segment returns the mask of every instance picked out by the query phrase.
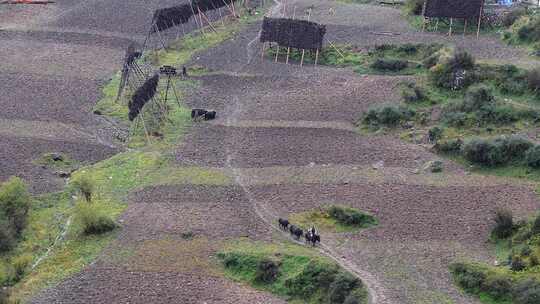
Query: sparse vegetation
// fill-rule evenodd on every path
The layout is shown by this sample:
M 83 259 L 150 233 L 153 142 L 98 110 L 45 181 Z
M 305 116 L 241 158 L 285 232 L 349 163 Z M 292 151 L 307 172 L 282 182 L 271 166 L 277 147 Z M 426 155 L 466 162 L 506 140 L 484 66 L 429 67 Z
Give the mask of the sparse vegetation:
M 20 237 L 27 224 L 27 219 L 29 210 L 31 203 L 31 197 L 24 182 L 19 178 L 13 177 L 1 185 L 0 186 L 0 252 L 10 251 L 14 247 L 16 242 Z
M 248 283 L 254 287 L 269 291 L 280 296 L 286 297 L 290 300 L 300 300 L 307 303 L 319 304 L 342 303 L 367 303 L 367 294 L 362 282 L 343 270 L 335 263 L 314 253 L 303 247 L 292 245 L 274 245 L 258 243 L 239 242 L 220 252 L 218 256 L 224 267 L 225 273 L 233 279 Z
M 407 108 L 403 106 L 389 105 L 385 105 L 378 107 L 370 108 L 367 112 L 362 119 L 362 123 L 367 126 L 375 128 L 386 127 L 396 127 L 401 123 L 409 120 L 413 118 L 415 114 L 414 110 Z
M 335 205 L 331 205 L 327 207 L 295 214 L 290 217 L 290 220 L 301 227 L 306 228 L 306 229 L 312 226 L 316 226 L 319 230 L 334 232 L 345 232 L 372 227 L 377 225 L 378 223 L 377 219 L 372 215 L 350 207 Z
M 105 233 L 113 230 L 118 226 L 111 217 L 111 216 L 106 213 L 106 208 L 99 202 L 90 203 L 86 201 L 80 201 L 75 205 L 74 219 L 75 223 L 80 227 L 81 231 L 84 235 L 96 235 Z

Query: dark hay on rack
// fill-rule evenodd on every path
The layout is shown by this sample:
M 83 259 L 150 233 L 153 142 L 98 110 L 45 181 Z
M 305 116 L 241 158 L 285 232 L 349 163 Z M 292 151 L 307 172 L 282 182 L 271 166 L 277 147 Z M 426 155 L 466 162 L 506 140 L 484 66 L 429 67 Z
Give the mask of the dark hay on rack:
M 424 15 L 427 17 L 456 18 L 465 19 L 469 19 L 478 18 L 483 5 L 484 0 L 427 0 Z
M 125 60 L 125 65 L 130 66 L 134 63 L 136 59 L 140 58 L 141 54 L 142 53 L 136 50 L 136 45 L 134 44 L 130 44 L 127 49 L 126 51 Z
M 153 19 L 156 26 L 153 31 L 162 31 L 175 26 L 182 24 L 187 23 L 193 14 L 193 12 L 190 4 L 183 4 L 183 5 L 172 7 L 167 8 L 159 9 L 155 11 Z
M 132 121 L 138 116 L 141 110 L 148 101 L 153 98 L 156 92 L 159 81 L 159 74 L 155 74 L 152 78 L 149 78 L 142 86 L 137 89 L 128 105 L 129 109 L 129 120 Z
M 326 26 L 317 24 L 318 23 L 302 20 L 298 20 L 282 18 L 267 18 L 265 17 L 263 21 L 262 30 L 260 41 L 263 42 L 277 42 L 280 46 L 293 48 L 314 50 L 322 48 L 323 41 L 326 30 Z
M 202 12 L 204 12 L 220 8 L 231 4 L 233 0 L 192 0 L 191 4 L 192 4 L 195 13 L 197 13 L 197 8 Z

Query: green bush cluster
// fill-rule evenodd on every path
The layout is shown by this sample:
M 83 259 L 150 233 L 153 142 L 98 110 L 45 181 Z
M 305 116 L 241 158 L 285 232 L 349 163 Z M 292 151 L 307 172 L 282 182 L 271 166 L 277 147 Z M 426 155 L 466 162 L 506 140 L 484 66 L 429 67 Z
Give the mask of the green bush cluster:
M 447 89 L 453 89 L 453 90 L 465 88 L 477 81 L 477 76 L 475 72 L 475 67 L 476 67 L 474 58 L 468 53 L 460 50 L 461 51 L 455 51 L 449 58 L 445 57 L 442 59 L 430 69 L 429 77 L 432 83 L 437 87 Z M 459 74 L 462 78 L 459 82 L 456 80 Z
M 471 86 L 466 92 L 464 99 L 461 101 L 448 103 L 443 109 L 442 121 L 447 124 L 453 126 L 461 127 L 472 124 L 479 125 L 493 124 L 502 125 L 518 121 L 520 119 L 536 119 L 540 114 L 534 110 L 523 110 L 517 109 L 511 106 L 505 105 L 495 99 L 492 89 L 485 85 L 481 84 L 479 85 Z
M 402 122 L 412 119 L 415 115 L 414 110 L 409 109 L 405 107 L 396 105 L 385 105 L 379 107 L 371 108 L 365 113 L 362 120 L 365 125 L 376 127 L 382 127 L 380 126 L 391 127 L 395 127 Z
M 377 224 L 377 220 L 372 216 L 368 214 L 362 212 L 353 208 L 338 206 L 333 206 L 329 207 L 327 211 L 331 218 L 335 219 L 339 223 L 343 225 L 349 226 L 353 226 L 362 228 L 371 226 Z
M 503 239 L 501 238 L 506 238 L 512 235 L 514 227 L 513 216 L 512 211 L 508 209 L 500 208 L 496 210 L 495 220 L 495 226 L 492 231 L 492 235 L 496 238 Z
M 366 302 L 367 296 L 361 281 L 350 274 L 340 269 L 336 264 L 323 261 L 313 258 L 283 255 L 278 255 L 281 260 L 276 261 L 277 256 L 268 257 L 259 255 L 236 252 L 220 253 L 218 255 L 226 269 L 240 275 L 244 279 L 251 283 L 269 288 L 271 290 L 276 290 L 292 298 L 299 298 L 313 303 L 328 304 L 358 304 Z M 303 260 L 305 264 L 299 269 L 292 272 L 284 266 L 296 259 Z M 280 286 L 272 286 L 274 284 Z
M 447 140 L 442 140 L 444 141 L 438 140 L 436 143 L 434 147 L 435 151 L 440 152 L 438 153 L 453 154 L 460 153 L 463 145 L 463 141 L 460 139 L 451 139 Z
M 425 0 L 406 0 L 405 5 L 405 10 L 408 15 L 413 15 L 415 16 L 422 15 L 423 7 Z
M 502 19 L 502 25 L 506 27 L 509 27 L 513 25 L 516 21 L 522 17 L 527 15 L 527 9 L 523 7 L 516 7 L 504 15 Z
M 419 86 L 414 83 L 408 83 L 402 88 L 401 93 L 402 97 L 405 102 L 406 103 L 410 103 L 412 104 L 422 102 L 428 100 L 428 98 L 425 92 L 425 89 Z
M 24 182 L 20 178 L 12 177 L 0 186 L 0 252 L 10 251 L 15 246 L 16 242 L 20 237 L 24 228 L 26 227 L 28 214 L 31 203 L 31 197 Z
M 532 278 L 514 278 L 506 274 L 497 272 L 476 264 L 459 262 L 451 265 L 450 269 L 457 284 L 468 292 L 475 294 L 485 294 L 493 299 L 503 301 L 511 301 L 516 304 L 528 304 L 537 303 L 540 299 L 540 282 Z
M 494 166 L 507 164 L 512 162 L 516 162 L 524 160 L 528 150 L 535 145 L 526 139 L 516 136 L 512 136 L 508 137 L 504 136 L 500 136 L 490 139 L 474 138 L 465 143 L 462 148 L 463 156 L 468 160 L 472 162 L 487 166 Z
M 529 89 L 533 92 L 539 95 L 540 91 L 540 68 L 536 68 L 532 70 L 527 72 L 526 77 L 526 81 Z
M 77 224 L 80 228 L 81 232 L 85 235 L 89 235 L 102 234 L 113 230 L 118 227 L 114 221 L 109 215 L 104 212 L 104 206 L 99 202 L 90 203 L 83 201 L 79 201 L 75 207 L 74 219 Z
M 383 58 L 377 58 L 374 62 L 370 64 L 371 68 L 379 71 L 388 72 L 397 72 L 401 71 L 405 69 L 409 66 L 409 62 L 406 60 L 397 59 Z

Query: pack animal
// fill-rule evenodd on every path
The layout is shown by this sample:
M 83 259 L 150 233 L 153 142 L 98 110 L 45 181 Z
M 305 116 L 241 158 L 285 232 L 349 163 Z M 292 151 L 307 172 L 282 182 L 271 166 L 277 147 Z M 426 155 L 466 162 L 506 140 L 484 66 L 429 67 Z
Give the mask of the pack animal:
M 280 228 L 284 229 L 282 230 L 287 230 L 287 229 L 289 225 L 289 221 L 286 219 L 279 218 L 279 220 L 278 220 Z
M 292 236 L 294 236 L 298 241 L 303 235 L 303 230 L 294 225 L 291 225 L 289 228 L 289 230 Z

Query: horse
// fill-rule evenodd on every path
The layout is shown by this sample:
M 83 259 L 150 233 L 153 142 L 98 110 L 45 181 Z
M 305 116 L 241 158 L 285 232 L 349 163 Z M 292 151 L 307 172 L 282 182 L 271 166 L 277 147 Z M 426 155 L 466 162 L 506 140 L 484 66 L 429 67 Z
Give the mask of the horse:
M 286 219 L 279 218 L 278 220 L 280 228 L 285 229 L 283 230 L 287 230 L 287 229 L 289 225 L 289 221 Z
M 320 244 L 320 235 L 319 235 L 315 233 L 314 234 L 311 230 L 305 234 L 306 243 L 311 243 L 313 247 L 314 246 L 315 246 L 318 241 Z

